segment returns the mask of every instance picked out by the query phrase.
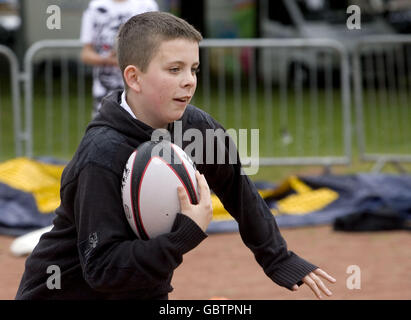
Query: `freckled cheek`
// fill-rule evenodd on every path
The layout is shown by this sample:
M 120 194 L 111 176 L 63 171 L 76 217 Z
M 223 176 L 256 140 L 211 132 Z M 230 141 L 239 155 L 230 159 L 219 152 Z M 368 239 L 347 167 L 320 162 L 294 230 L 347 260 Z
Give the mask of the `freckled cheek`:
M 164 103 L 165 99 L 162 93 L 160 92 L 153 92 L 152 100 L 156 105 L 160 105 Z
M 169 95 L 169 90 L 166 84 L 160 83 L 159 85 L 155 86 L 153 86 L 153 90 L 151 92 L 151 100 L 157 104 L 161 104 L 167 101 L 168 98 L 169 100 L 170 93 Z

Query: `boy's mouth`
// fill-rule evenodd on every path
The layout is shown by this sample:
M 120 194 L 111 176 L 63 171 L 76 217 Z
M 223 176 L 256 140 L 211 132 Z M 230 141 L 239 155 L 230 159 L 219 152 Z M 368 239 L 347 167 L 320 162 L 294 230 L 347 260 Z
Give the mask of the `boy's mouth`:
M 191 97 L 189 96 L 185 96 L 183 97 L 175 98 L 172 100 L 178 101 L 176 102 L 187 103 L 190 101 Z

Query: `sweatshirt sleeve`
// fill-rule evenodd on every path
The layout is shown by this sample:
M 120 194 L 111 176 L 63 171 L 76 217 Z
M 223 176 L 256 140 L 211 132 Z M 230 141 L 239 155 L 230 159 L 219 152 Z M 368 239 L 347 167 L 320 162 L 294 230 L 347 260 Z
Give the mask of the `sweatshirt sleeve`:
M 84 278 L 93 289 L 105 292 L 120 292 L 150 288 L 162 285 L 169 278 L 173 271 L 182 261 L 183 254 L 194 248 L 207 236 L 197 225 L 194 221 L 182 214 L 178 213 L 171 232 L 146 241 L 137 239 L 129 226 L 122 208 L 121 192 L 119 179 L 114 172 L 96 165 L 88 165 L 81 171 L 78 182 L 78 189 L 75 199 L 75 220 L 78 233 L 78 249 Z
M 256 261 L 260 264 L 267 276 L 279 285 L 291 289 L 294 284 L 301 285 L 303 277 L 318 267 L 301 258 L 293 252 L 288 250 L 286 242 L 283 238 L 273 215 L 265 202 L 260 196 L 254 184 L 242 169 L 237 150 L 233 141 L 227 138 L 222 139 L 220 135 L 215 135 L 214 148 L 214 161 L 212 165 L 205 161 L 198 167 L 204 174 L 210 187 L 220 199 L 226 209 L 235 219 L 238 223 L 240 235 L 244 243 L 254 254 Z M 216 121 L 208 119 L 214 129 L 220 129 L 226 131 Z M 224 163 L 218 162 L 216 157 L 224 155 Z

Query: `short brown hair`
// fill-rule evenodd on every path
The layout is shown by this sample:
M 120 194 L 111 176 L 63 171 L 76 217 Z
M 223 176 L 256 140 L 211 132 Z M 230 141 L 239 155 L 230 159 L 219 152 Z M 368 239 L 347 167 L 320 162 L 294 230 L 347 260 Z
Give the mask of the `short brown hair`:
M 154 56 L 161 42 L 176 39 L 185 39 L 194 41 L 199 43 L 203 39 L 201 33 L 184 20 L 166 12 L 148 12 L 136 15 L 131 18 L 120 28 L 117 39 L 117 53 L 119 65 L 122 73 L 128 65 L 136 65 L 142 72 L 146 71 L 151 60 Z

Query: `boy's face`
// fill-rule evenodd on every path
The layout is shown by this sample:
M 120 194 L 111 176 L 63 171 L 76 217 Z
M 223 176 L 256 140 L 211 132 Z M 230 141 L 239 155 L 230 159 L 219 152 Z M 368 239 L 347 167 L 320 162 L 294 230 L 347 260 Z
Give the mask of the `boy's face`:
M 156 128 L 165 128 L 167 124 L 179 119 L 183 114 L 195 91 L 197 83 L 196 73 L 199 65 L 199 46 L 197 42 L 184 39 L 176 39 L 162 42 L 157 52 L 151 61 L 146 72 L 140 75 L 140 81 L 141 95 L 144 105 L 146 114 L 150 119 L 151 125 Z

